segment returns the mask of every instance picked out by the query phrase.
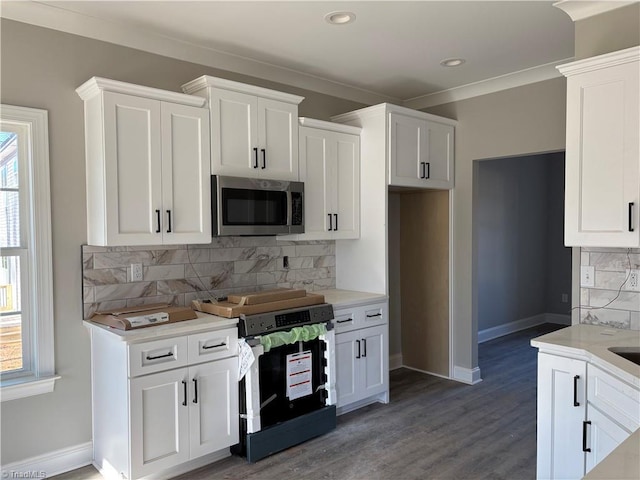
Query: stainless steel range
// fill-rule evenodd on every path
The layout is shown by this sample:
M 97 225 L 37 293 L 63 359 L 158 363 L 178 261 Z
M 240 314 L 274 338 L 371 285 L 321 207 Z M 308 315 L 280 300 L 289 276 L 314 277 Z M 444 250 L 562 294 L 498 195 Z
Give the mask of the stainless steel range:
M 254 462 L 272 454 L 333 430 L 336 426 L 335 355 L 335 333 L 333 329 L 333 308 L 329 303 L 247 316 L 241 315 L 239 325 L 239 335 L 245 339 L 252 350 L 255 360 L 240 383 L 240 445 L 233 451 L 247 457 L 248 462 Z

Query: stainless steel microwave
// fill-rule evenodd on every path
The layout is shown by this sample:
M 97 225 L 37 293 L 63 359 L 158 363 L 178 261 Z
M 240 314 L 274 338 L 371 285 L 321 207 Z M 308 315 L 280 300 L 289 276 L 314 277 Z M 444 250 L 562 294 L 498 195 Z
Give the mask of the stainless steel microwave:
M 214 236 L 268 235 L 304 233 L 304 184 L 301 182 L 246 178 L 212 175 L 212 231 Z

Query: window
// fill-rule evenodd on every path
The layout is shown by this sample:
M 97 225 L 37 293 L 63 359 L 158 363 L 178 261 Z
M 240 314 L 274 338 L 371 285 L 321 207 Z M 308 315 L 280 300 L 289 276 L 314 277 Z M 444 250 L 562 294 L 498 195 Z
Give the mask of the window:
M 54 374 L 51 237 L 47 111 L 1 104 L 0 109 L 0 373 L 2 401 L 10 400 L 52 391 L 57 378 Z

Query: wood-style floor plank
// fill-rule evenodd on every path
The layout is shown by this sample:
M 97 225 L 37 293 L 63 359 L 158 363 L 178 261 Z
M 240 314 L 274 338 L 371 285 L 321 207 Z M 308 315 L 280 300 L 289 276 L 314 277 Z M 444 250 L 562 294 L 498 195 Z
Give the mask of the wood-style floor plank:
M 223 479 L 230 480 L 280 480 L 291 479 L 362 480 L 485 479 L 534 479 L 536 464 L 536 350 L 528 345 L 530 339 L 560 327 L 546 324 L 479 345 L 479 360 L 483 381 L 477 385 L 470 386 L 406 369 L 391 371 L 391 404 L 385 405 L 375 404 L 339 417 L 335 431 L 252 464 L 238 457 L 231 457 L 178 477 L 179 480 Z M 93 467 L 85 467 L 53 478 L 60 480 L 96 480 L 101 478 Z

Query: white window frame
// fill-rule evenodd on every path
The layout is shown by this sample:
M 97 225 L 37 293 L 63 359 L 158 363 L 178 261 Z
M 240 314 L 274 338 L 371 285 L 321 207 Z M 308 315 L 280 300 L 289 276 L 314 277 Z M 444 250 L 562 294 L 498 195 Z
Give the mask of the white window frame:
M 21 218 L 21 249 L 26 248 L 27 266 L 21 273 L 23 286 L 22 305 L 22 314 L 27 316 L 28 343 L 29 347 L 25 351 L 29 357 L 25 359 L 26 368 L 18 372 L 9 372 L 1 376 L 0 385 L 0 401 L 7 401 L 50 392 L 54 389 L 55 381 L 61 377 L 55 374 L 53 294 L 49 157 L 48 128 L 48 114 L 46 110 L 0 104 L 0 123 L 26 133 L 28 139 L 25 184 L 20 187 L 25 190 L 20 200 Z M 3 249 L 3 255 L 11 255 L 11 249 Z M 19 169 L 26 168 L 21 161 Z

